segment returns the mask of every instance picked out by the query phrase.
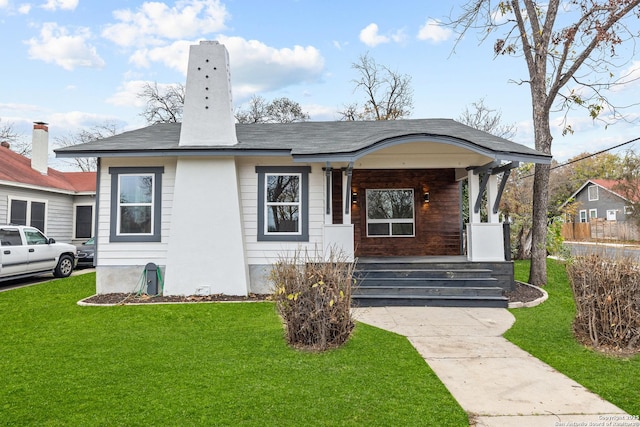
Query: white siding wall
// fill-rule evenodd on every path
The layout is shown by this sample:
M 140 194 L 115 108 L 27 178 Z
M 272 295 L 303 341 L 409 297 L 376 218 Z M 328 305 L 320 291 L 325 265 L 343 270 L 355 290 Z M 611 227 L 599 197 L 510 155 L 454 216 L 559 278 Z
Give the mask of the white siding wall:
M 324 196 L 325 188 L 322 164 L 306 164 L 294 163 L 288 158 L 238 158 L 238 173 L 240 182 L 243 223 L 245 234 L 245 246 L 249 265 L 258 265 L 271 264 L 281 256 L 299 249 L 308 250 L 310 254 L 316 250 L 321 251 L 323 247 L 322 241 L 324 218 Z M 257 174 L 255 170 L 255 166 L 311 166 L 311 172 L 309 176 L 309 242 L 257 242 L 257 190 Z
M 46 203 L 45 234 L 49 237 L 54 238 L 56 241 L 68 243 L 72 242 L 73 228 L 73 208 L 74 196 L 69 194 L 54 193 L 46 191 L 31 189 L 27 189 L 5 186 L 0 186 L 0 223 L 5 224 L 9 222 L 8 212 L 9 210 L 8 201 L 10 197 L 16 199 L 41 201 Z
M 0 185 L 0 224 L 7 224 L 9 220 L 8 215 L 8 192 L 7 187 Z
M 102 160 L 99 187 L 100 198 L 99 203 L 99 227 L 96 234 L 98 247 L 97 265 L 102 267 L 119 266 L 143 266 L 150 262 L 164 266 L 166 261 L 167 245 L 173 196 L 176 162 L 175 158 L 106 158 Z M 161 242 L 109 242 L 111 203 L 110 197 L 111 193 L 111 176 L 109 172 L 109 167 L 164 167 L 164 173 L 162 177 L 162 189 Z

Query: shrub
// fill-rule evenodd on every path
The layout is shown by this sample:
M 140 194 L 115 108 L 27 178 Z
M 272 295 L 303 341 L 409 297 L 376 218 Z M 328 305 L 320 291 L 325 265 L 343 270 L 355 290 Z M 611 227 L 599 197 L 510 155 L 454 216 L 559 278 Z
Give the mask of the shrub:
M 583 343 L 594 347 L 628 351 L 640 351 L 640 266 L 628 258 L 609 259 L 597 254 L 577 257 L 568 265 L 568 273 L 574 296 L 577 311 L 574 323 L 574 330 L 577 336 Z
M 291 256 L 285 257 L 281 256 L 272 268 L 269 279 L 274 289 L 274 298 L 279 312 L 284 321 L 287 341 L 293 347 L 321 351 L 344 344 L 350 336 L 354 326 L 354 322 L 351 316 L 351 295 L 353 280 L 354 262 L 346 262 L 346 255 L 332 251 L 326 261 L 317 256 L 312 258 L 308 253 L 297 251 Z

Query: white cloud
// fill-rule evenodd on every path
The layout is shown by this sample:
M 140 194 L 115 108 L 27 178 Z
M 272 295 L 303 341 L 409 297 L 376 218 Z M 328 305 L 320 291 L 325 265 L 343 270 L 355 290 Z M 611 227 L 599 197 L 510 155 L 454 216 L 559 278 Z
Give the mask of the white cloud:
M 118 23 L 107 26 L 102 33 L 104 37 L 121 46 L 138 46 L 161 45 L 167 40 L 177 40 L 187 38 L 193 38 L 220 31 L 224 29 L 228 13 L 219 0 L 180 0 L 170 7 L 164 3 L 156 2 L 145 2 L 135 11 L 128 9 L 117 10 L 112 13 Z
M 143 89 L 144 85 L 151 82 L 143 80 L 131 80 L 123 83 L 115 94 L 106 100 L 107 103 L 118 106 L 125 106 L 144 107 L 144 100 L 138 97 L 138 93 Z M 158 87 L 161 88 L 165 85 L 158 83 Z
M 91 34 L 88 28 L 78 28 L 73 35 L 64 27 L 59 26 L 55 23 L 44 23 L 41 29 L 39 39 L 33 38 L 25 42 L 29 47 L 29 55 L 31 59 L 37 59 L 49 63 L 53 63 L 62 67 L 67 70 L 72 70 L 78 67 L 99 68 L 104 67 L 105 63 L 103 59 L 97 54 L 95 47 L 91 46 L 87 41 L 91 38 Z
M 225 45 L 229 52 L 232 83 L 235 97 L 241 97 L 249 96 L 255 93 L 266 92 L 320 78 L 324 67 L 324 59 L 317 48 L 310 46 L 305 47 L 297 45 L 290 48 L 274 48 L 256 40 L 248 40 L 238 37 L 228 37 L 222 36 L 217 39 Z
M 54 11 L 58 9 L 67 10 L 75 10 L 78 4 L 79 0 L 48 0 L 42 7 L 48 10 Z
M 58 112 L 50 114 L 47 118 L 47 121 L 50 125 L 50 131 L 54 130 L 59 131 L 67 130 L 76 131 L 79 129 L 93 126 L 98 123 L 103 123 L 109 120 L 114 120 L 114 117 L 102 114 L 98 114 L 79 111 L 71 111 L 69 112 Z
M 9 0 L 0 0 L 0 8 L 7 8 L 9 5 Z
M 437 20 L 433 19 L 428 19 L 423 26 L 420 27 L 417 37 L 420 40 L 428 40 L 432 42 L 437 43 L 445 41 L 449 39 L 452 35 L 452 30 L 443 26 L 441 22 Z
M 151 49 L 144 48 L 135 51 L 129 59 L 129 61 L 139 67 L 144 68 L 150 67 L 152 62 L 161 63 L 170 68 L 178 71 L 185 75 L 187 70 L 189 49 L 190 45 L 196 43 L 191 41 L 181 40 L 165 46 L 150 48 Z
M 332 41 L 332 43 L 335 48 L 339 50 L 341 50 L 348 45 L 348 42 L 340 42 L 336 40 Z
M 620 74 L 618 83 L 619 85 L 612 87 L 612 91 L 617 92 L 627 90 L 631 87 L 640 85 L 640 61 L 636 60 L 631 63 L 629 67 L 621 71 Z
M 18 6 L 18 11 L 19 13 L 24 15 L 29 14 L 30 11 L 33 5 L 26 3 Z
M 234 98 L 243 99 L 257 93 L 261 93 L 275 90 L 303 82 L 316 80 L 322 75 L 324 60 L 319 51 L 314 46 L 294 46 L 290 48 L 274 48 L 256 40 L 247 40 L 240 37 L 219 36 L 218 41 L 225 45 L 229 52 Z M 197 42 L 178 41 L 166 46 L 138 50 L 130 57 L 130 61 L 139 67 L 152 67 L 154 63 L 160 63 L 185 75 L 188 63 L 189 46 Z M 112 97 L 110 102 L 114 103 L 123 95 L 120 91 L 118 97 Z M 131 101 L 122 101 L 125 106 Z
M 303 111 L 310 115 L 311 120 L 316 121 L 334 121 L 339 119 L 338 108 L 323 105 L 315 104 L 303 104 L 302 107 Z
M 360 31 L 359 38 L 362 42 L 368 46 L 373 47 L 383 43 L 387 43 L 390 41 L 389 37 L 383 36 L 378 34 L 379 29 L 377 24 L 371 23 Z
M 397 43 L 402 43 L 408 39 L 406 32 L 402 29 L 401 29 L 392 34 L 391 37 L 392 40 Z

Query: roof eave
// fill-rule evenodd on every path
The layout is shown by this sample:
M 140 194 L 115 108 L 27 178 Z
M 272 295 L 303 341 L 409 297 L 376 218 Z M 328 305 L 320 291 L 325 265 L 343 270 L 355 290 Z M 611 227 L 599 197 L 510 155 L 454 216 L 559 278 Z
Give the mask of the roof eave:
M 61 158 L 96 157 L 164 157 L 177 157 L 212 156 L 221 157 L 240 156 L 244 157 L 249 156 L 291 156 L 291 150 L 287 149 L 267 150 L 269 149 L 256 149 L 202 148 L 190 148 L 184 148 L 149 150 L 85 150 L 63 151 L 54 150 L 56 157 Z
M 499 161 L 517 161 L 527 163 L 550 164 L 552 159 L 550 155 L 524 153 L 495 150 L 478 144 L 468 140 L 452 136 L 432 134 L 412 134 L 410 135 L 396 136 L 383 139 L 370 145 L 351 152 L 327 153 L 297 153 L 293 150 L 293 157 L 295 162 L 321 161 L 351 162 L 379 150 L 397 145 L 414 142 L 421 142 L 426 140 L 433 142 L 459 147 Z

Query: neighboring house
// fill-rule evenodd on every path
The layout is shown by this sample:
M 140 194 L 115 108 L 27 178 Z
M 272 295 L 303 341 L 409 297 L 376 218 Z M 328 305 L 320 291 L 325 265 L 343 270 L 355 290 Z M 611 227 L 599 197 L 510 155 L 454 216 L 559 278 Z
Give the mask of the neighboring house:
M 575 215 L 571 218 L 572 222 L 581 223 L 585 223 L 595 219 L 600 219 L 610 221 L 626 221 L 631 218 L 632 208 L 633 203 L 620 194 L 618 187 L 620 182 L 616 180 L 598 179 L 589 179 L 562 205 L 562 209 L 570 204 L 576 204 Z
M 225 47 L 215 42 L 203 42 L 190 48 L 183 124 L 158 124 L 100 140 L 56 150 L 58 157 L 98 157 L 98 176 L 96 252 L 97 293 L 130 292 L 136 290 L 146 263 L 156 263 L 164 274 L 165 295 L 216 294 L 244 295 L 267 290 L 267 275 L 273 262 L 298 250 L 327 254 L 332 249 L 340 249 L 351 258 L 454 256 L 473 262 L 505 262 L 504 238 L 497 207 L 502 191 L 499 178 L 521 162 L 550 163 L 551 157 L 534 150 L 447 119 L 434 119 L 364 122 L 310 122 L 279 124 L 234 124 L 228 58 Z M 464 257 L 460 181 L 469 180 L 470 222 L 467 226 L 467 253 Z M 488 202 L 489 221 L 481 223 L 480 204 L 486 191 Z
M 96 172 L 62 172 L 48 167 L 48 127 L 44 123 L 36 122 L 33 129 L 32 152 L 31 159 L 10 150 L 9 143 L 3 142 L 0 147 L 0 224 L 30 225 L 36 227 L 48 236 L 61 242 L 76 243 L 88 240 L 93 234 L 96 185 Z

